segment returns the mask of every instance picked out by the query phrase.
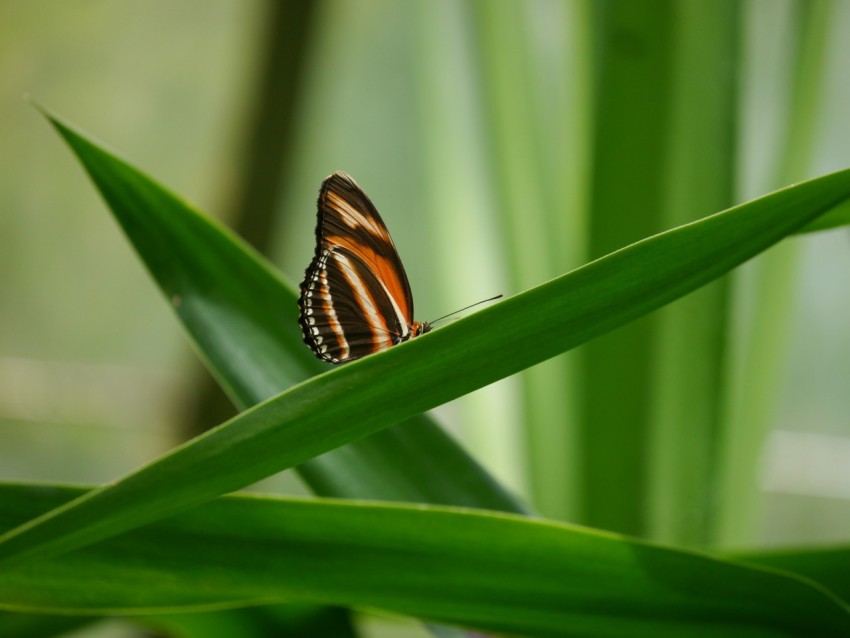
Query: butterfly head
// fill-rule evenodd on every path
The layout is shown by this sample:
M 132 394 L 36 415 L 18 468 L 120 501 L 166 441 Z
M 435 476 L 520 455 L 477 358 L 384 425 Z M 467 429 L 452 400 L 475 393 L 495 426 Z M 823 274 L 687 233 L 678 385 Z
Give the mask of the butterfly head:
M 431 331 L 431 324 L 428 322 L 414 322 L 411 326 L 411 337 L 415 337 Z

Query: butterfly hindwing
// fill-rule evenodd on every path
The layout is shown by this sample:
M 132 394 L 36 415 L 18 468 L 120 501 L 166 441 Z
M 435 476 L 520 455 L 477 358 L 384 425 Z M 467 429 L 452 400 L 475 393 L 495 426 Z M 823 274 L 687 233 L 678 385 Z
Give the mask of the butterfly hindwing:
M 360 258 L 343 247 L 325 251 L 315 259 L 308 271 L 310 274 L 302 286 L 302 324 L 305 340 L 318 356 L 333 363 L 337 363 L 356 359 L 390 347 L 401 340 L 404 333 L 399 312 L 381 283 Z

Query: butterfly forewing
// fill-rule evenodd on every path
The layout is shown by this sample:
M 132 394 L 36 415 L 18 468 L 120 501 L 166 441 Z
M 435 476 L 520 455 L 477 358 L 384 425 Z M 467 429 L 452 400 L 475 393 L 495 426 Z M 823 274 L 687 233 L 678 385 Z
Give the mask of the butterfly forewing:
M 319 357 L 333 363 L 342 363 L 385 349 L 428 330 L 428 325 L 415 323 L 412 318 L 413 306 L 409 283 L 388 231 L 373 204 L 351 178 L 343 173 L 335 173 L 324 181 L 319 195 L 316 253 L 301 284 L 300 321 L 305 341 Z
M 319 195 L 317 237 L 318 243 L 327 248 L 338 246 L 345 247 L 358 256 L 384 284 L 393 297 L 409 323 L 413 321 L 413 306 L 412 295 L 405 271 L 390 235 L 376 208 L 351 177 L 344 173 L 335 173 L 324 181 Z

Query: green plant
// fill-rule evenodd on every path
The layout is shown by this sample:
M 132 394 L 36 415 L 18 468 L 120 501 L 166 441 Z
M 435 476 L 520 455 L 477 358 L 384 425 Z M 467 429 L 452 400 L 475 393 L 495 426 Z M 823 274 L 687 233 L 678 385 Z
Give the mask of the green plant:
M 721 555 L 663 548 L 627 536 L 536 518 L 422 412 L 588 342 L 597 344 L 588 355 L 589 414 L 604 407 L 604 387 L 619 364 L 645 371 L 650 328 L 632 322 L 682 296 L 718 322 L 726 293 L 717 279 L 791 234 L 850 224 L 850 171 L 837 172 L 697 220 L 728 205 L 731 150 L 724 146 L 709 196 L 695 202 L 687 159 L 699 142 L 686 142 L 689 118 L 702 100 L 683 105 L 672 77 L 697 59 L 706 15 L 685 15 L 680 32 L 644 13 L 605 16 L 654 33 L 658 57 L 683 61 L 666 76 L 653 76 L 654 90 L 682 110 L 678 117 L 657 118 L 673 159 L 630 158 L 614 143 L 595 143 L 603 174 L 618 183 L 636 162 L 648 163 L 640 182 L 656 184 L 676 178 L 671 192 L 608 201 L 597 195 L 591 254 L 600 258 L 542 285 L 526 281 L 523 293 L 385 353 L 329 371 L 300 343 L 294 291 L 251 249 L 136 170 L 56 119 L 51 119 L 97 186 L 213 374 L 243 413 L 116 483 L 98 488 L 4 484 L 0 541 L 0 606 L 9 611 L 54 614 L 164 614 L 178 624 L 176 613 L 201 611 L 226 617 L 230 608 L 288 603 L 371 607 L 476 629 L 532 635 L 849 635 L 847 550 Z M 618 415 L 602 415 L 603 433 L 585 432 L 586 482 L 577 506 L 564 505 L 564 487 L 548 475 L 538 479 L 538 503 L 605 528 L 711 547 L 712 520 L 674 527 L 663 511 L 647 522 L 645 484 L 605 484 L 606 472 L 622 471 L 621 460 L 644 465 L 641 450 L 654 427 L 636 393 L 628 398 L 641 418 L 623 446 L 606 446 L 602 436 L 616 436 Z M 663 409 L 662 465 L 669 473 L 656 500 L 669 509 L 712 488 L 704 468 L 687 475 L 706 447 L 681 448 L 682 418 L 672 403 Z M 319 496 L 413 502 L 421 505 L 221 495 L 294 465 Z M 602 114 L 623 102 L 630 78 L 614 61 Z M 635 214 L 637 244 L 623 239 L 617 214 L 624 207 L 670 217 L 659 222 Z M 536 422 L 540 458 L 564 452 L 544 449 L 549 438 L 562 440 L 550 413 Z M 668 337 L 690 328 L 694 311 L 677 306 L 664 320 Z M 500 167 L 506 192 L 531 193 L 516 167 Z M 480 21 L 505 29 L 511 16 L 482 3 Z M 539 375 L 529 379 L 529 396 L 565 391 Z M 532 248 L 546 241 L 545 232 L 514 250 L 516 262 L 527 265 Z M 615 112 L 625 137 L 648 120 Z M 561 258 L 554 249 L 529 274 L 532 280 Z M 717 406 L 714 386 L 692 393 L 691 399 Z M 708 417 L 695 434 L 709 440 L 716 424 Z M 672 55 L 672 49 L 696 43 L 693 57 Z M 731 103 L 714 104 L 719 128 Z M 555 360 L 558 381 L 576 372 Z M 703 353 L 710 369 L 717 348 L 709 341 Z M 510 96 L 495 91 L 491 103 L 496 111 Z M 492 127 L 503 132 L 512 125 L 493 114 Z M 594 340 L 631 323 L 608 342 Z M 511 142 L 493 157 L 509 159 Z M 672 371 L 679 351 L 665 353 Z M 712 13 L 724 29 L 730 16 Z M 676 228 L 654 235 L 654 226 Z
M 92 614 L 163 611 L 284 601 L 371 605 L 445 622 L 518 633 L 558 635 L 565 626 L 599 634 L 680 632 L 682 621 L 717 631 L 715 624 L 824 630 L 832 633 L 850 627 L 843 605 L 827 591 L 799 577 L 652 546 L 589 530 L 489 514 L 405 507 L 233 499 L 177 526 L 173 533 L 183 547 L 157 537 L 125 536 L 146 571 L 164 570 L 145 582 L 122 572 L 111 551 L 127 557 L 127 550 L 103 545 L 104 557 L 84 551 L 70 554 L 71 573 L 56 556 L 172 515 L 370 434 L 609 331 L 699 287 L 830 211 L 834 223 L 847 223 L 850 170 L 814 180 L 640 242 L 413 342 L 298 383 L 314 365 L 296 330 L 294 296 L 249 249 L 140 174 L 57 121 L 53 120 L 104 196 L 218 378 L 239 404 L 250 405 L 284 384 L 292 387 L 112 485 L 82 494 L 60 488 L 9 486 L 7 501 L 22 509 L 0 541 L 0 565 L 4 565 L 4 604 L 9 608 Z M 456 452 L 460 465 L 455 474 L 478 477 L 472 495 L 493 508 L 518 509 L 472 462 Z M 405 423 L 417 454 L 430 449 L 433 424 Z M 342 547 L 341 565 L 353 541 L 366 538 L 353 554 L 365 562 L 348 573 L 332 564 L 335 543 Z M 319 546 L 313 551 L 285 540 L 290 524 Z M 346 472 L 345 462 L 332 459 L 315 473 Z M 331 565 L 327 579 L 308 586 L 306 573 L 319 577 L 324 561 Z M 68 587 L 67 579 L 81 580 L 87 573 L 95 582 L 81 588 Z M 366 572 L 377 579 L 375 594 L 366 593 Z M 382 451 L 394 457 L 404 452 L 389 441 Z M 281 574 L 291 567 L 296 585 L 287 586 Z M 48 503 L 26 511 L 41 491 Z M 409 593 L 397 582 L 400 573 L 408 574 Z M 297 556 L 317 559 L 295 570 Z M 473 598 L 492 588 L 490 594 L 478 608 Z M 221 568 L 222 554 L 232 555 L 235 564 Z M 156 557 L 165 548 L 177 552 L 176 558 Z M 495 601 L 512 596 L 516 609 Z M 406 475 L 428 485 L 432 477 Z M 452 485 L 443 497 L 426 499 L 451 501 Z M 532 572 L 516 580 L 521 564 Z M 523 606 L 520 583 L 530 588 Z M 433 479 L 447 468 L 431 466 Z M 126 593 L 116 583 L 135 582 Z M 250 585 L 245 592 L 226 580 Z M 268 561 L 281 561 L 269 575 Z

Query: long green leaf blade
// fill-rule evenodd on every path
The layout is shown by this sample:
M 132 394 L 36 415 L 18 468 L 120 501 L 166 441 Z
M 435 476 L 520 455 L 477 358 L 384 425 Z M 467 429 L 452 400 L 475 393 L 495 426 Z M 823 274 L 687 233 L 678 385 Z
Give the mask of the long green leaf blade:
M 593 141 L 588 223 L 588 250 L 593 259 L 664 229 L 664 157 L 670 132 L 672 83 L 674 1 L 658 0 L 649 11 L 642 2 L 592 2 L 594 22 L 593 36 L 595 56 Z M 581 523 L 632 534 L 645 534 L 647 508 L 645 463 L 650 442 L 649 409 L 652 393 L 650 368 L 655 342 L 654 317 L 632 323 L 590 344 L 581 351 L 580 458 L 582 462 Z
M 780 636 L 841 635 L 850 632 L 850 616 L 840 603 L 823 590 L 792 576 L 685 552 L 674 551 L 579 527 L 509 515 L 430 507 L 237 496 L 218 499 L 186 513 L 61 558 L 33 563 L 0 575 L 0 606 L 11 609 L 81 613 L 146 613 L 266 603 L 280 600 L 373 607 L 479 629 L 538 636 Z M 4 508 L 0 515 L 0 529 L 6 529 L 81 494 L 77 488 L 0 485 Z
M 199 355 L 237 406 L 243 409 L 256 404 L 301 381 L 327 370 L 329 365 L 319 362 L 303 344 L 297 320 L 296 296 L 263 259 L 238 238 L 196 211 L 134 168 L 105 152 L 58 120 L 50 120 L 77 155 L 188 332 Z M 318 495 L 438 503 L 521 512 L 526 510 L 426 415 L 413 415 L 411 422 L 305 463 L 297 470 Z M 441 468 L 435 468 L 432 458 L 441 458 Z
M 87 625 L 95 623 L 99 619 L 86 616 L 53 615 L 34 613 L 0 612 L 0 634 L 6 638 L 51 638 L 55 636 L 64 636 L 71 632 Z
M 520 0 L 497 2 L 480 0 L 469 4 L 477 52 L 477 74 L 485 93 L 483 113 L 487 129 L 489 167 L 495 188 L 493 220 L 501 235 L 505 265 L 513 290 L 522 290 L 558 274 L 582 261 L 575 248 L 581 240 L 572 228 L 573 245 L 555 230 L 572 222 L 580 214 L 557 201 L 551 181 L 559 184 L 571 181 L 567 167 L 558 166 L 557 178 L 550 181 L 552 157 L 545 151 L 564 140 L 553 141 L 553 132 L 540 124 L 541 96 L 551 97 L 551 92 L 542 92 L 535 82 L 531 21 L 533 6 Z M 579 462 L 571 456 L 576 454 L 575 431 L 575 366 L 572 360 L 557 359 L 523 372 L 519 378 L 521 397 L 521 420 L 529 456 L 527 464 L 533 500 L 544 515 L 565 520 L 574 519 Z M 571 150 L 571 160 L 579 161 Z M 580 19 L 574 27 L 581 30 Z
M 811 549 L 794 549 L 753 552 L 738 552 L 731 554 L 733 559 L 801 575 L 819 583 L 850 604 L 850 546 L 842 546 Z
M 729 286 L 725 277 L 653 315 L 653 336 L 655 347 L 643 373 L 651 378 L 648 417 L 648 456 L 644 461 L 647 537 L 657 541 L 689 546 L 706 544 L 708 523 L 714 511 L 711 488 L 720 428 L 719 403 L 724 382 Z M 741 5 L 735 0 L 717 0 L 709 3 L 674 3 L 672 10 L 672 68 L 665 129 L 666 144 L 661 154 L 664 169 L 660 175 L 664 196 L 664 228 L 691 222 L 710 212 L 731 206 L 736 161 L 738 48 Z
M 707 283 L 796 230 L 850 196 L 850 169 L 795 186 L 634 244 L 558 278 L 417 339 L 315 377 L 246 412 L 119 481 L 101 489 L 0 537 L 0 561 L 64 552 L 175 513 L 370 434 L 565 351 L 643 315 Z
M 830 230 L 846 226 L 850 226 L 850 202 L 836 207 L 832 210 L 816 219 L 802 228 L 799 232 L 801 233 L 818 232 L 826 230 Z
M 782 372 L 785 368 L 791 340 L 792 312 L 797 294 L 796 284 L 801 252 L 799 244 L 787 244 L 764 256 L 752 265 L 752 286 L 737 280 L 753 307 L 751 317 L 742 321 L 743 329 L 737 332 L 742 343 L 731 342 L 725 419 L 714 477 L 714 503 L 718 504 L 711 531 L 714 545 L 735 547 L 751 543 L 759 509 L 757 467 L 762 454 L 766 435 L 772 424 Z M 793 52 L 782 68 L 787 77 L 783 92 L 773 97 L 787 102 L 788 116 L 779 132 L 775 177 L 760 187 L 766 190 L 811 176 L 821 105 L 824 95 L 825 70 L 835 13 L 835 2 L 825 0 L 790 4 L 789 37 L 782 40 L 783 49 Z M 833 227 L 840 212 L 836 210 L 806 226 L 809 231 Z M 756 20 L 777 14 L 776 8 L 752 3 L 749 8 Z
M 234 608 L 198 613 L 155 614 L 138 619 L 139 624 L 154 630 L 156 634 L 176 638 L 277 638 L 283 636 L 287 638 L 311 638 L 317 636 L 332 638 L 357 638 L 358 634 L 352 625 L 349 610 L 337 607 L 286 604 L 257 607 Z

